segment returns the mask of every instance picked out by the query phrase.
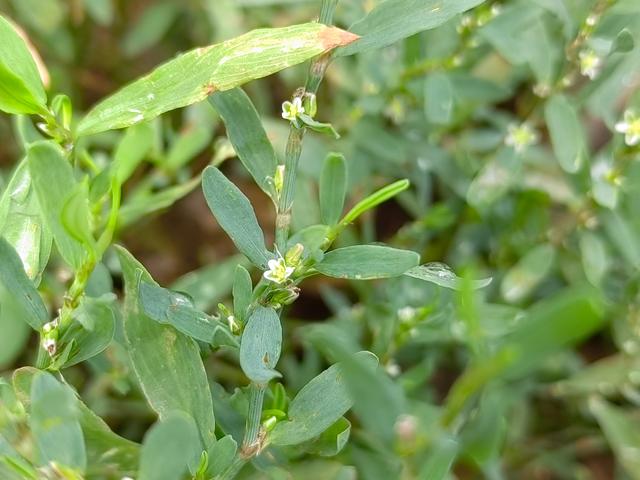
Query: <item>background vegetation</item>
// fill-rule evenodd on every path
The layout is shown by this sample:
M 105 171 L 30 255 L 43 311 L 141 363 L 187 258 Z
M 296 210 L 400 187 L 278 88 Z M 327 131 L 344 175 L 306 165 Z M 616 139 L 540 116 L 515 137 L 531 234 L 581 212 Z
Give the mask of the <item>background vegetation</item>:
M 381 362 L 378 371 L 344 371 L 355 407 L 319 439 L 297 447 L 269 447 L 240 472 L 241 478 L 376 479 L 640 479 L 640 97 L 640 4 L 635 0 L 513 0 L 501 2 L 486 1 L 432 29 L 401 36 L 392 45 L 333 60 L 318 93 L 318 119 L 331 122 L 342 138 L 308 132 L 302 149 L 292 221 L 293 232 L 321 222 L 317 188 L 326 155 L 342 151 L 347 163 L 347 208 L 382 186 L 406 177 L 411 188 L 365 214 L 338 238 L 338 246 L 379 242 L 420 253 L 421 263 L 430 263 L 432 284 L 407 276 L 367 282 L 314 276 L 304 284 L 298 300 L 283 312 L 284 343 L 277 369 L 283 374 L 267 391 L 263 420 L 276 419 L 303 386 L 330 365 L 361 349 L 373 352 Z M 200 187 L 200 173 L 209 164 L 217 165 L 250 199 L 270 246 L 275 218 L 270 200 L 238 161 L 222 120 L 206 100 L 125 130 L 113 130 L 84 138 L 81 145 L 96 176 L 113 162 L 127 165 L 115 235 L 159 284 L 189 294 L 198 309 L 214 314 L 232 310 L 231 292 L 236 264 L 251 268 L 210 213 Z M 0 13 L 20 24 L 46 66 L 47 91 L 67 93 L 78 117 L 98 101 L 182 51 L 235 37 L 255 28 L 302 24 L 318 17 L 321 2 L 313 0 L 0 0 Z M 29 371 L 12 376 L 19 367 L 36 364 L 39 340 L 5 289 L 0 292 L 0 435 L 0 477 L 21 478 L 15 465 L 23 461 L 42 468 L 38 455 L 38 412 L 70 402 L 65 391 L 38 406 L 22 384 Z M 106 350 L 80 363 L 60 359 L 63 376 L 84 402 L 119 435 L 139 444 L 157 419 L 133 374 L 122 332 L 122 302 L 111 299 L 117 328 Z M 9 182 L 29 142 L 39 137 L 35 117 L 0 115 L 0 233 L 14 244 L 29 225 L 32 207 Z M 200 347 L 213 398 L 217 437 L 230 433 L 239 444 L 250 395 L 234 349 Z M 301 64 L 245 86 L 278 157 L 284 155 L 290 123 L 281 118 L 282 105 L 305 80 L 308 68 Z M 83 425 L 85 437 L 105 441 L 89 457 L 85 478 L 136 477 L 138 445 L 98 434 Z M 73 272 L 55 248 L 38 287 L 51 313 L 63 306 Z M 88 282 L 87 296 L 123 295 L 122 269 L 115 248 L 109 248 Z M 333 23 L 346 30 L 386 0 L 340 0 Z M 45 463 L 37 478 L 77 478 L 75 473 L 47 470 Z M 158 446 L 147 460 L 162 466 L 161 457 L 172 455 Z M 435 16 L 446 1 L 429 3 Z

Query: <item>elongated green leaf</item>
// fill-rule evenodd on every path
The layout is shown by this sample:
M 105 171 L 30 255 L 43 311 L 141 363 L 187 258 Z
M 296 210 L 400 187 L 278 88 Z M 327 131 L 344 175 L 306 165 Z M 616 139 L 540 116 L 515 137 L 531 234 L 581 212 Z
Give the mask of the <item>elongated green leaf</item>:
M 29 423 L 38 448 L 40 465 L 47 465 L 52 462 L 82 471 L 86 466 L 86 453 L 83 434 L 78 419 L 79 415 L 76 396 L 69 387 L 60 383 L 51 375 L 43 372 L 35 376 L 31 388 L 31 414 L 29 418 Z
M 153 409 L 164 419 L 173 410 L 183 411 L 192 416 L 197 424 L 204 448 L 215 441 L 213 407 L 206 374 L 197 346 L 192 339 L 185 336 L 171 327 L 161 325 L 149 318 L 139 307 L 139 284 L 140 280 L 152 283 L 152 279 L 141 264 L 134 259 L 125 249 L 117 247 L 125 283 L 125 297 L 124 330 L 126 343 L 134 370 L 146 397 Z
M 244 323 L 252 298 L 252 291 L 253 287 L 251 278 L 249 272 L 242 265 L 238 265 L 235 271 L 233 287 L 233 294 L 234 314 L 241 323 Z
M 76 398 L 75 402 L 80 410 L 78 419 L 82 428 L 86 447 L 88 465 L 99 465 L 123 476 L 134 476 L 138 467 L 139 445 L 123 438 L 112 432 L 104 421 L 87 407 L 83 402 Z M 13 385 L 16 393 L 21 403 L 29 408 L 31 401 L 30 397 L 33 380 L 41 371 L 31 367 L 24 367 L 15 371 L 13 375 Z
M 67 330 L 60 340 L 60 343 L 65 344 L 69 342 L 74 342 L 74 347 L 71 351 L 68 360 L 59 368 L 65 368 L 79 363 L 97 355 L 106 349 L 114 337 L 116 324 L 114 313 L 112 309 L 112 304 L 115 298 L 112 294 L 101 298 L 84 297 L 74 313 L 74 317 L 77 321 Z
M 4 238 L 0 238 L 0 282 L 5 289 L 12 295 L 14 300 L 22 307 L 27 314 L 24 319 L 37 331 L 48 321 L 48 314 L 45 306 L 36 289 L 31 281 L 27 276 L 23 268 L 22 262 L 13 248 Z
M 119 144 L 117 145 L 114 156 L 114 163 L 112 168 L 118 183 L 122 184 L 127 180 L 152 148 L 154 139 L 154 132 L 151 123 L 147 122 L 135 126 L 127 130 Z
M 201 101 L 214 92 L 228 90 L 255 79 L 261 78 L 329 51 L 338 46 L 345 45 L 358 38 L 351 33 L 317 23 L 309 23 L 284 28 L 255 30 L 237 38 L 222 43 L 193 50 L 168 62 L 104 100 L 91 110 L 78 126 L 78 135 L 82 136 L 125 127 L 151 119 L 165 112 Z
M 139 54 L 159 41 L 168 30 L 180 11 L 179 5 L 169 1 L 165 1 L 150 5 L 143 13 L 140 19 L 132 29 L 128 32 L 124 39 L 122 47 L 126 56 L 133 57 Z
M 321 434 L 319 437 L 304 447 L 305 451 L 312 454 L 328 457 L 337 455 L 346 445 L 350 437 L 351 429 L 351 424 L 346 418 L 342 417 Z
M 206 148 L 214 133 L 211 125 L 199 124 L 188 124 L 182 131 L 172 144 L 167 156 L 164 166 L 170 171 L 176 171 L 184 166 Z
M 508 369 L 509 376 L 514 375 L 521 375 L 533 368 L 544 358 L 568 346 L 579 342 L 602 326 L 603 318 L 603 303 L 602 294 L 593 288 L 579 287 L 563 291 L 555 296 L 538 304 L 532 308 L 516 330 L 505 339 L 505 347 L 515 350 L 517 358 Z
M 213 476 L 221 474 L 232 462 L 237 450 L 237 444 L 231 435 L 226 435 L 226 436 L 218 440 L 209 451 L 209 464 L 207 470 L 208 475 Z
M 153 426 L 144 438 L 140 459 L 139 480 L 173 480 L 182 478 L 189 472 L 189 468 L 200 455 L 202 451 L 200 445 L 197 428 L 193 419 L 186 414 L 178 411 L 170 414 Z
M 618 460 L 632 479 L 636 480 L 640 479 L 640 423 L 634 413 L 625 411 L 618 407 L 612 405 L 598 397 L 592 397 L 589 402 L 589 406 L 601 427 Z
M 237 88 L 224 92 L 217 92 L 208 99 L 211 104 L 221 116 L 225 124 L 228 137 L 241 161 L 259 186 L 267 193 L 272 193 L 274 187 L 269 182 L 269 178 L 273 179 L 276 169 L 277 161 L 274 149 L 266 134 L 256 110 L 248 96 L 241 89 Z
M 387 0 L 380 3 L 365 17 L 350 27 L 350 31 L 362 36 L 359 40 L 348 46 L 341 48 L 335 52 L 339 56 L 351 55 L 374 49 L 382 48 L 422 31 L 434 28 L 444 23 L 456 15 L 481 4 L 484 0 Z
M 384 187 L 370 195 L 356 204 L 343 218 L 340 222 L 340 226 L 345 226 L 351 223 L 365 212 L 392 198 L 408 188 L 410 184 L 408 180 L 400 180 Z
M 33 58 L 21 36 L 16 31 L 12 24 L 4 17 L 0 15 L 0 109 L 8 113 L 19 114 L 29 114 L 46 113 L 46 103 L 47 99 L 39 73 Z
M 453 115 L 454 99 L 453 85 L 448 75 L 441 72 L 435 72 L 426 78 L 424 90 L 425 94 L 425 109 L 427 120 L 435 124 L 445 125 L 449 123 Z
M 377 245 L 360 245 L 333 250 L 327 253 L 322 261 L 314 267 L 321 273 L 331 277 L 361 280 L 400 276 L 418 265 L 420 258 L 415 252 Z
M 353 399 L 345 379 L 342 363 L 337 363 L 321 373 L 304 386 L 292 401 L 288 413 L 288 421 L 277 424 L 271 435 L 271 441 L 278 445 L 294 445 L 310 440 L 319 435 L 340 419 L 353 405 Z M 357 356 L 374 368 L 377 363 L 377 358 L 368 352 L 358 352 Z
M 570 395 L 580 395 L 601 394 L 606 396 L 619 395 L 628 387 L 630 379 L 640 376 L 640 357 L 619 353 L 591 363 L 568 378 L 554 384 L 553 389 L 554 393 L 561 396 Z
M 554 264 L 555 256 L 555 251 L 552 245 L 546 244 L 542 244 L 533 249 L 529 252 L 511 269 L 507 273 L 503 279 L 501 286 L 501 293 L 507 302 L 518 302 L 527 297 L 549 272 Z
M 91 214 L 89 206 L 89 195 L 88 182 L 84 181 L 76 184 L 74 190 L 68 193 L 63 206 L 61 214 L 61 218 L 63 226 L 68 234 L 73 238 L 82 244 L 87 251 L 95 251 L 95 241 L 93 237 L 90 220 L 91 220 Z
M 232 339 L 232 344 L 236 344 L 227 327 L 216 321 L 209 316 L 193 307 L 191 300 L 184 295 L 163 288 L 145 281 L 141 281 L 139 286 L 140 294 L 140 305 L 147 316 L 160 323 L 170 325 L 187 336 L 208 344 L 213 344 L 217 333 L 220 333 L 227 337 Z
M 443 480 L 447 478 L 452 467 L 459 450 L 459 444 L 455 440 L 448 438 L 442 438 L 437 440 L 435 447 L 431 451 L 421 469 L 419 478 L 425 480 Z
M 28 163 L 33 184 L 43 216 L 52 232 L 58 250 L 67 263 L 77 269 L 81 266 L 86 255 L 86 251 L 81 242 L 69 234 L 63 223 L 63 211 L 71 193 L 75 191 L 77 184 L 70 164 L 64 157 L 60 148 L 52 141 L 36 142 L 30 146 L 28 152 Z
M 0 234 L 13 246 L 20 257 L 27 275 L 37 286 L 48 261 L 53 240 L 51 232 L 42 217 L 35 191 L 33 187 L 28 167 L 27 160 L 23 160 L 16 169 L 10 182 L 0 199 Z
M 258 306 L 251 315 L 244 330 L 240 347 L 240 364 L 247 377 L 257 384 L 267 384 L 271 379 L 282 376 L 274 369 L 280 357 L 282 340 L 282 330 L 279 317 L 273 308 Z
M 347 187 L 346 166 L 344 156 L 336 153 L 331 153 L 326 157 L 320 180 L 319 188 L 321 217 L 324 224 L 331 225 L 337 223 L 343 210 Z
M 265 269 L 268 261 L 272 255 L 267 251 L 262 231 L 259 225 L 254 211 L 249 201 L 244 194 L 215 167 L 207 167 L 203 173 L 202 184 L 204 194 L 208 205 L 220 225 L 233 241 L 239 251 L 248 257 L 255 265 Z
M 458 290 L 462 288 L 463 279 L 457 276 L 449 266 L 443 263 L 437 262 L 431 262 L 411 269 L 404 273 L 407 276 L 433 283 L 442 287 Z M 472 280 L 471 286 L 475 289 L 481 289 L 491 284 L 492 278 L 484 278 L 486 279 Z
M 545 116 L 554 152 L 562 169 L 569 173 L 574 173 L 578 171 L 584 161 L 585 153 L 585 137 L 576 110 L 565 96 L 560 95 L 556 95 L 547 102 L 545 108 Z

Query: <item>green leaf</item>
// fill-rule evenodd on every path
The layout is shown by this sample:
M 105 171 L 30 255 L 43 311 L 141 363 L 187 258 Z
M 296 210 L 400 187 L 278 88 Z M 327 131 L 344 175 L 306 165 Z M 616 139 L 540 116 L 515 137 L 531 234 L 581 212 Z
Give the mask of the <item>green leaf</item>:
M 598 397 L 595 396 L 590 398 L 589 403 L 590 410 L 594 414 L 615 454 L 618 461 L 633 480 L 640 480 L 640 424 L 634 411 L 626 411 L 620 408 L 612 405 Z
M 206 148 L 214 133 L 210 125 L 197 123 L 188 125 L 173 142 L 163 166 L 170 171 L 176 171 L 184 166 Z
M 31 388 L 31 414 L 29 418 L 29 424 L 36 443 L 38 452 L 39 464 L 43 466 L 53 462 L 82 471 L 86 466 L 86 453 L 83 434 L 78 419 L 79 415 L 76 396 L 68 386 L 62 384 L 49 374 L 43 372 L 35 375 Z
M 516 352 L 517 358 L 508 370 L 509 376 L 520 376 L 533 369 L 552 354 L 568 346 L 573 345 L 586 338 L 601 327 L 603 323 L 603 301 L 602 294 L 593 288 L 581 287 L 573 287 L 535 305 L 518 325 L 518 328 L 504 339 L 504 346 Z
M 336 249 L 327 253 L 321 262 L 315 265 L 316 271 L 331 277 L 362 280 L 400 276 L 419 264 L 420 256 L 415 252 L 377 245 L 360 245 Z
M 284 28 L 255 30 L 232 40 L 190 51 L 162 65 L 144 77 L 123 88 L 94 107 L 80 123 L 77 131 L 79 136 L 89 135 L 112 129 L 121 128 L 152 119 L 165 112 L 204 100 L 213 92 L 229 90 L 249 81 L 267 76 L 353 41 L 357 37 L 339 29 L 316 23 L 308 23 Z
M 249 379 L 258 384 L 267 384 L 271 379 L 282 376 L 274 369 L 280 357 L 282 340 L 282 330 L 279 317 L 274 309 L 261 306 L 257 306 L 250 316 L 243 333 L 240 348 L 240 366 Z
M 442 72 L 434 72 L 425 79 L 424 93 L 425 91 L 425 109 L 427 120 L 432 123 L 439 125 L 445 125 L 449 124 L 453 116 L 454 98 L 453 85 L 448 75 Z
M 217 333 L 223 333 L 235 343 L 227 328 L 204 313 L 193 307 L 191 300 L 182 294 L 168 290 L 146 281 L 141 281 L 139 286 L 140 300 L 140 306 L 148 317 L 162 324 L 171 325 L 185 335 L 208 344 L 213 344 Z
M 98 464 L 112 472 L 119 473 L 123 476 L 134 476 L 138 467 L 139 445 L 119 436 L 112 432 L 104 421 L 76 397 L 75 401 L 79 410 L 79 415 L 78 419 L 82 428 L 86 447 L 88 465 L 94 465 Z M 33 379 L 40 374 L 40 370 L 30 367 L 24 367 L 15 371 L 13 375 L 13 383 L 15 391 L 21 403 L 29 408 L 30 402 L 30 395 Z
M 226 435 L 215 443 L 209 451 L 209 464 L 207 470 L 207 475 L 214 476 L 221 474 L 232 462 L 237 450 L 237 444 L 231 435 Z
M 314 441 L 304 447 L 305 451 L 309 453 L 326 457 L 334 456 L 341 452 L 346 445 L 350 437 L 351 429 L 351 424 L 346 418 L 342 417 L 326 430 Z
M 336 363 L 317 376 L 302 388 L 290 404 L 287 421 L 278 423 L 271 434 L 271 442 L 276 445 L 295 445 L 313 439 L 336 423 L 353 405 L 354 401 L 346 381 L 342 363 Z M 375 367 L 377 363 L 377 358 L 368 352 L 359 352 L 356 356 L 366 362 L 367 366 Z
M 384 187 L 370 195 L 356 204 L 343 218 L 340 222 L 341 227 L 344 227 L 350 224 L 365 212 L 392 198 L 408 188 L 410 184 L 408 180 L 404 179 L 393 183 Z
M 215 442 L 215 426 L 212 401 L 206 373 L 199 353 L 199 349 L 195 342 L 169 326 L 161 325 L 149 318 L 139 307 L 139 281 L 154 282 L 148 273 L 125 249 L 117 247 L 125 283 L 124 327 L 125 341 L 133 368 L 144 393 L 152 408 L 159 414 L 162 419 L 175 410 L 183 411 L 193 417 L 198 427 L 204 448 Z
M 38 292 L 32 282 L 27 276 L 23 268 L 22 262 L 14 249 L 4 238 L 0 238 L 0 283 L 26 313 L 25 319 L 34 330 L 39 331 L 44 324 L 48 322 L 49 316 L 45 306 Z
M 545 108 L 545 116 L 554 152 L 562 169 L 569 173 L 574 173 L 578 171 L 583 163 L 586 152 L 585 138 L 584 132 L 576 111 L 574 107 L 566 97 L 562 95 L 556 95 L 547 101 Z
M 130 177 L 137 167 L 145 158 L 153 146 L 154 140 L 154 133 L 153 126 L 148 121 L 137 125 L 127 130 L 117 146 L 114 155 L 114 162 L 112 168 L 113 174 L 119 184 L 122 184 Z
M 88 251 L 95 255 L 95 248 L 96 248 L 91 226 L 91 219 L 92 215 L 89 206 L 89 188 L 88 181 L 86 180 L 76 184 L 74 189 L 70 192 L 65 200 L 62 208 L 61 217 L 62 223 L 68 234 L 83 245 Z
M 118 227 L 125 227 L 134 223 L 142 217 L 167 208 L 171 206 L 178 200 L 184 197 L 193 191 L 200 183 L 200 179 L 196 177 L 182 184 L 175 185 L 155 193 L 151 193 L 138 196 L 123 205 L 118 212 Z
M 138 476 L 139 480 L 172 480 L 183 478 L 189 471 L 189 466 L 195 463 L 202 452 L 195 423 L 193 419 L 183 412 L 176 411 L 169 414 L 159 422 L 154 425 L 145 436 L 141 452 Z
M 33 184 L 43 216 L 53 234 L 54 240 L 60 253 L 67 263 L 76 269 L 80 268 L 86 256 L 86 251 L 82 244 L 67 231 L 63 224 L 63 210 L 71 192 L 75 191 L 77 187 L 72 168 L 59 147 L 50 141 L 32 143 L 28 150 L 28 164 Z
M 0 15 L 0 110 L 13 114 L 47 114 L 46 106 L 47 98 L 39 73 L 33 58 L 26 44 L 10 22 L 4 17 Z
M 591 232 L 584 232 L 580 238 L 580 251 L 582 259 L 582 263 L 585 274 L 590 283 L 596 286 L 600 286 L 603 279 L 609 267 L 610 262 L 610 258 L 605 244 L 601 237 Z
M 344 156 L 338 153 L 330 153 L 325 160 L 323 169 L 321 174 L 319 186 L 320 208 L 322 222 L 328 225 L 333 225 L 337 223 L 344 207 L 347 185 L 347 177 L 346 166 Z
M 336 51 L 336 55 L 340 56 L 351 55 L 385 47 L 419 32 L 435 28 L 445 23 L 456 15 L 481 4 L 485 0 L 387 0 L 380 3 L 362 19 L 351 26 L 349 30 L 362 36 L 359 40 L 348 46 L 343 47 Z
M 131 30 L 128 31 L 124 39 L 122 46 L 124 52 L 127 57 L 133 57 L 141 53 L 155 44 L 160 41 L 176 18 L 180 11 L 177 4 L 167 1 L 150 5 L 143 13 L 140 19 Z
M 626 28 L 619 32 L 612 44 L 610 49 L 609 54 L 618 53 L 627 53 L 633 50 L 635 46 L 635 41 L 632 33 Z
M 238 265 L 235 271 L 233 287 L 233 294 L 234 314 L 241 323 L 244 323 L 252 300 L 253 287 L 251 277 L 248 271 L 242 265 Z
M 232 289 L 234 278 L 234 272 L 238 264 L 247 267 L 251 264 L 244 256 L 238 254 L 229 257 L 219 262 L 211 264 L 199 269 L 186 274 L 171 285 L 171 289 L 188 294 L 197 308 L 203 311 L 208 311 L 227 295 Z
M 630 379 L 640 375 L 640 357 L 628 355 L 623 353 L 618 353 L 596 361 L 577 371 L 571 377 L 553 384 L 553 393 L 560 396 L 586 396 L 592 394 L 600 394 L 608 396 L 615 396 L 619 395 L 629 388 Z
M 202 186 L 207 204 L 220 225 L 230 237 L 240 252 L 247 256 L 256 266 L 265 269 L 268 261 L 272 256 L 266 248 L 262 231 L 259 225 L 254 211 L 249 201 L 244 194 L 215 167 L 208 167 L 203 171 Z
M 433 283 L 442 287 L 461 291 L 463 279 L 456 275 L 448 265 L 438 262 L 431 262 L 426 264 L 415 267 L 405 272 L 404 275 Z M 484 278 L 486 279 L 472 280 L 471 285 L 473 289 L 481 289 L 491 284 L 492 278 Z
M 273 179 L 276 171 L 277 159 L 272 145 L 268 138 L 255 107 L 243 90 L 237 88 L 224 92 L 218 92 L 209 97 L 209 101 L 222 118 L 225 124 L 228 137 L 242 163 L 263 191 L 269 194 L 273 191 L 273 185 L 268 181 Z
M 0 331 L 3 335 L 0 335 L 0 369 L 7 369 L 23 351 L 31 333 L 29 315 L 21 304 L 17 301 L 12 293 L 5 288 L 1 280 L 0 283 Z
M 436 443 L 427 457 L 421 468 L 419 478 L 433 480 L 443 480 L 447 479 L 454 462 L 458 453 L 459 445 L 456 441 L 450 438 L 441 438 L 436 440 Z
M 15 249 L 22 261 L 24 269 L 28 276 L 37 286 L 49 259 L 53 238 L 50 230 L 46 225 L 42 216 L 27 164 L 27 160 L 23 160 L 16 169 L 7 187 L 0 198 L 0 233 Z
M 67 368 L 96 356 L 107 348 L 114 337 L 116 324 L 114 312 L 111 305 L 116 297 L 112 295 L 106 295 L 105 298 L 99 298 L 83 297 L 81 303 L 74 312 L 75 321 L 59 340 L 62 345 L 74 341 L 74 346 L 68 360 L 58 368 Z
M 502 281 L 500 291 L 505 300 L 511 303 L 516 303 L 521 301 L 531 294 L 543 279 L 547 276 L 554 264 L 555 256 L 555 250 L 553 246 L 549 244 L 542 244 L 529 251 L 518 263 L 507 272 Z

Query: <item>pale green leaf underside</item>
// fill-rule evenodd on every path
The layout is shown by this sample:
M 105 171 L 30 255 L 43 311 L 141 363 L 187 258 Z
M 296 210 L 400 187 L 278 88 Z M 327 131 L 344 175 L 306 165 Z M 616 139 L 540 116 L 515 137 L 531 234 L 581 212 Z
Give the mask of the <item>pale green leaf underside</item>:
M 353 41 L 357 37 L 339 29 L 316 23 L 309 23 L 283 28 L 259 29 L 225 42 L 192 50 L 162 65 L 147 75 L 135 81 L 101 102 L 88 113 L 78 126 L 78 135 L 82 136 L 125 127 L 154 118 L 165 112 L 201 101 L 214 92 L 228 90 L 252 80 L 267 76 Z

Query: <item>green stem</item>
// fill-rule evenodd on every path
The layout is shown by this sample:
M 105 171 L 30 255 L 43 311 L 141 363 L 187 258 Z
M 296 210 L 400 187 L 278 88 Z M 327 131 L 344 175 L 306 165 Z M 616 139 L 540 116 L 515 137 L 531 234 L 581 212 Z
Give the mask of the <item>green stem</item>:
M 258 442 L 261 425 L 261 419 L 263 403 L 266 386 L 252 383 L 250 389 L 249 406 L 245 433 L 242 446 L 242 452 L 246 452 L 252 454 L 258 445 Z

